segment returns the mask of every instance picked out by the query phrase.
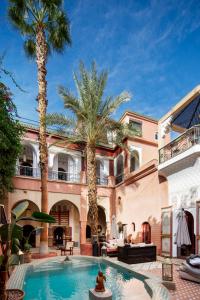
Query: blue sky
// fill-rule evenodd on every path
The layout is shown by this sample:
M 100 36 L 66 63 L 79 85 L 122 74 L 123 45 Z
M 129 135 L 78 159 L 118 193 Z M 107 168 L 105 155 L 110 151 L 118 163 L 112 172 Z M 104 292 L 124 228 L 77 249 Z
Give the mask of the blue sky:
M 65 7 L 71 23 L 72 46 L 66 49 L 62 55 L 54 54 L 49 58 L 47 67 L 48 71 L 48 112 L 63 111 L 63 104 L 57 92 L 58 85 L 64 85 L 73 91 L 75 89 L 71 73 L 78 68 L 79 60 L 82 59 L 88 67 L 91 61 L 95 60 L 100 70 L 106 68 L 109 72 L 106 94 L 117 95 L 124 90 L 131 92 L 132 96 L 131 101 L 123 105 L 115 114 L 115 118 L 120 117 L 125 110 L 131 110 L 157 118 L 161 117 L 165 113 L 182 97 L 200 82 L 200 0 L 194 0 L 91 0 L 65 0 Z M 23 39 L 20 35 L 9 23 L 6 16 L 7 0 L 1 0 L 0 13 L 0 29 L 1 53 L 6 52 L 4 64 L 7 69 L 13 72 L 16 80 L 28 93 L 23 93 L 16 89 L 9 79 L 4 79 L 13 92 L 13 98 L 17 106 L 19 115 L 35 120 L 39 119 L 36 111 L 37 104 L 35 100 L 37 93 L 37 72 L 35 62 L 26 57 L 23 50 Z

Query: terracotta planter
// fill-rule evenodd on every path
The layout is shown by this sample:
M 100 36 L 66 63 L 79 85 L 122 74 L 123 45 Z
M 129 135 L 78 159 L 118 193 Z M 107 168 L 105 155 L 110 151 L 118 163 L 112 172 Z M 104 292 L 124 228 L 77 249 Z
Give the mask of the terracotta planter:
M 25 252 L 24 255 L 24 263 L 30 263 L 32 260 L 32 253 L 30 252 Z
M 23 300 L 25 295 L 25 294 L 22 290 L 16 289 L 8 289 L 7 291 L 6 289 L 7 299 L 8 300 Z

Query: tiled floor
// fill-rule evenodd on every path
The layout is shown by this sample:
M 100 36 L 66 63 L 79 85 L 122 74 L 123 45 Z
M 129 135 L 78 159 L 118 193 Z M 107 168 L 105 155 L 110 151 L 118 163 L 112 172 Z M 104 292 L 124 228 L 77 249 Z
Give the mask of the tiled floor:
M 200 284 L 191 282 L 180 278 L 178 272 L 178 266 L 175 266 L 174 269 L 174 279 L 176 286 L 176 290 L 174 291 L 170 291 L 173 300 L 200 300 Z M 161 269 L 157 269 L 152 269 L 148 271 L 154 275 L 159 276 L 161 279 Z
M 200 300 L 200 284 L 185 280 L 181 279 L 178 272 L 179 266 L 182 262 L 184 260 L 178 259 L 172 259 L 172 261 L 174 265 L 174 280 L 176 287 L 175 291 L 170 291 L 171 297 L 172 295 L 172 300 Z M 158 261 L 154 262 L 138 264 L 133 264 L 128 266 L 131 268 L 131 269 L 142 273 L 148 275 L 152 276 L 159 281 L 161 280 L 162 272 L 162 263 L 163 258 L 158 257 Z M 117 258 L 112 258 L 112 260 L 115 260 L 117 264 L 118 263 Z

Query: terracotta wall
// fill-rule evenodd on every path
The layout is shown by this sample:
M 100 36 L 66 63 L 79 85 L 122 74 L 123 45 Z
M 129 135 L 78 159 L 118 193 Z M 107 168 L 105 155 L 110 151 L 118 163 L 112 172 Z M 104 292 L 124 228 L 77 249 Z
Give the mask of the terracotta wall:
M 135 181 L 126 186 L 124 183 L 116 188 L 116 209 L 117 221 L 127 224 L 127 230 L 128 234 L 132 234 L 133 242 L 142 242 L 141 228 L 142 222 L 148 222 L 151 227 L 151 240 L 157 247 L 157 253 L 160 253 L 161 247 L 161 241 L 160 237 L 161 227 L 161 207 L 163 207 L 167 201 L 167 195 L 166 182 L 160 182 L 157 170 L 156 170 L 150 174 L 142 174 L 145 176 Z M 133 231 L 133 227 L 132 222 L 136 223 L 135 224 L 135 232 Z

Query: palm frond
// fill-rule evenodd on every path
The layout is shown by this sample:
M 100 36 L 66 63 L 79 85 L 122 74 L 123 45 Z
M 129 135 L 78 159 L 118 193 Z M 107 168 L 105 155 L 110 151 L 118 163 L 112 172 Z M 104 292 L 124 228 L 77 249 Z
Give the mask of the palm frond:
M 24 49 L 27 56 L 31 58 L 34 58 L 36 53 L 36 45 L 34 40 L 32 39 L 27 39 L 24 43 Z
M 71 126 L 72 123 L 69 118 L 68 120 L 65 115 L 57 113 L 53 113 L 51 114 L 47 114 L 46 118 L 46 122 L 47 126 L 51 126 L 56 125 L 64 127 L 67 126 Z
M 8 16 L 11 22 L 21 33 L 23 35 L 27 36 L 28 40 L 25 49 L 27 54 L 32 57 L 34 56 L 33 48 L 32 42 L 31 45 L 28 39 L 35 40 L 36 33 L 36 29 L 42 24 L 42 28 L 44 28 L 46 36 L 46 42 L 48 46 L 48 55 L 54 50 L 61 53 L 64 49 L 65 45 L 71 45 L 70 27 L 70 23 L 66 13 L 62 8 L 62 0 L 42 0 L 38 1 L 28 0 L 9 0 L 10 5 L 8 11 Z

